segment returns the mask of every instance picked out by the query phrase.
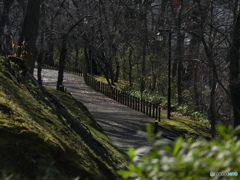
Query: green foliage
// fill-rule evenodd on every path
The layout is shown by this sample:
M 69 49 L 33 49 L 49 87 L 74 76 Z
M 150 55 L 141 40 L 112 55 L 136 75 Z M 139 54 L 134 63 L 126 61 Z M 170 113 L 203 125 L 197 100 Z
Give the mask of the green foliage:
M 202 124 L 208 127 L 210 127 L 210 122 L 209 122 L 206 114 L 196 111 L 192 110 L 189 106 L 185 104 L 179 105 L 178 104 L 176 101 L 172 100 L 171 106 L 171 110 L 172 112 L 176 111 L 181 113 L 186 116 L 190 116 L 192 118 L 190 119 L 196 120 Z M 168 103 L 166 98 L 160 95 L 155 93 L 155 94 L 148 90 L 145 90 L 143 93 L 143 99 L 144 99 L 149 102 L 153 103 L 158 104 L 164 109 L 168 109 L 167 108 Z M 136 91 L 132 89 L 128 88 L 130 94 L 136 97 L 141 97 L 140 91 Z
M 210 127 L 210 121 L 209 123 L 208 118 L 206 114 L 202 113 L 197 111 L 191 110 L 191 108 L 185 104 L 183 104 L 178 106 L 177 105 L 176 111 L 183 113 L 185 115 L 189 116 L 193 119 L 198 121 L 207 126 Z
M 77 177 L 81 179 L 113 179 L 118 176 L 115 170 L 116 166 L 121 162 L 125 161 L 123 156 L 116 148 L 112 146 L 109 140 L 90 115 L 85 106 L 70 95 L 52 90 L 51 92 L 60 99 L 61 104 L 77 119 L 76 123 L 87 129 L 89 134 L 82 135 L 79 131 L 75 130 L 73 126 L 70 127 L 63 114 L 52 101 L 51 98 L 47 97 L 41 90 L 32 85 L 32 83 L 18 73 L 19 77 L 26 80 L 24 84 L 17 82 L 16 78 L 9 73 L 5 66 L 6 61 L 0 56 L 0 150 L 0 179 L 59 179 L 73 179 Z
M 214 178 L 210 177 L 210 171 L 219 172 L 238 172 L 240 165 L 240 139 L 236 136 L 240 131 L 240 127 L 236 128 L 235 130 L 219 125 L 218 130 L 220 137 L 209 141 L 205 139 L 199 139 L 194 142 L 191 140 L 184 140 L 183 138 L 179 138 L 174 142 L 172 143 L 163 139 L 154 140 L 151 147 L 143 147 L 138 149 L 130 148 L 128 154 L 131 161 L 127 166 L 125 170 L 120 170 L 119 173 L 123 178 L 131 178 L 137 180 L 166 180 L 173 179 L 175 180 L 210 179 Z M 236 177 L 229 177 L 226 179 L 236 179 Z M 217 177 L 217 175 L 214 179 L 221 179 L 223 177 Z
M 156 94 L 154 94 L 148 90 L 144 90 L 142 95 L 144 100 L 155 104 L 159 104 L 160 105 L 162 101 L 164 101 L 165 98 L 164 97 L 160 95 L 155 93 Z M 141 92 L 139 91 L 134 90 L 133 88 L 131 89 L 129 88 L 127 92 L 132 95 L 139 98 L 141 97 Z

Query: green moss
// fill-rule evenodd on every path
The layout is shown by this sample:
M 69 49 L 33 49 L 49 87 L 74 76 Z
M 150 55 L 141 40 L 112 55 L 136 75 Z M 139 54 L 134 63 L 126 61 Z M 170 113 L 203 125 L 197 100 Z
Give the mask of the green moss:
M 112 146 L 107 138 L 93 119 L 87 109 L 79 102 L 69 95 L 51 90 L 52 93 L 57 96 L 72 115 L 78 119 L 80 124 L 89 131 L 88 135 L 82 137 L 66 123 L 67 121 L 55 105 L 51 103 L 50 99 L 43 94 L 40 89 L 35 88 L 31 82 L 26 79 L 25 84 L 18 83 L 15 77 L 10 74 L 5 65 L 5 60 L 0 57 L 0 150 L 0 178 L 12 175 L 14 179 L 72 179 L 79 177 L 82 179 L 117 179 L 119 178 L 115 170 L 118 164 L 125 161 L 123 155 L 116 149 Z M 17 75 L 21 78 L 23 78 L 21 74 Z
M 117 83 L 116 81 L 113 86 L 114 87 L 121 90 L 122 89 L 128 85 L 129 85 L 129 82 L 127 80 L 119 79 Z M 102 82 L 106 84 L 108 84 L 108 83 L 105 77 L 101 76 L 97 76 L 94 78 L 98 81 Z
M 101 128 L 95 121 L 91 115 L 86 107 L 80 102 L 75 99 L 69 94 L 64 93 L 50 89 L 48 89 L 54 96 L 58 98 L 64 107 L 76 118 L 85 126 L 87 127 L 96 141 L 101 142 L 102 147 L 103 145 L 105 156 L 100 150 L 100 154 L 105 161 L 109 163 L 113 163 L 116 165 L 122 162 L 123 156 L 123 155 L 119 153 L 117 149 L 113 147 L 108 138 L 104 133 Z M 119 159 L 119 162 L 114 162 L 114 159 Z M 111 156 L 107 155 L 111 153 Z
M 166 118 L 168 117 L 167 116 L 166 112 L 162 112 L 161 117 L 161 122 L 159 122 L 159 125 L 173 132 L 180 134 L 180 135 L 191 134 L 194 136 L 198 136 L 211 137 L 210 131 L 209 127 L 206 126 L 195 120 L 192 120 L 184 116 L 173 115 L 170 120 Z

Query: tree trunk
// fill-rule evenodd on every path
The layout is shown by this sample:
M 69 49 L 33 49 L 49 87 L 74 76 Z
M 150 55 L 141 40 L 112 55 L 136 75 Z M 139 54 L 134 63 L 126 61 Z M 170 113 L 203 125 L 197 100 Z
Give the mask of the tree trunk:
M 193 71 L 193 83 L 194 95 L 195 107 L 196 107 L 195 109 L 196 111 L 200 111 L 200 105 L 199 100 L 200 102 L 199 98 L 198 85 L 199 85 L 198 82 L 197 78 L 198 72 L 198 65 L 195 65 Z
M 215 103 L 216 95 L 216 90 L 217 82 L 214 74 L 213 73 L 211 80 L 211 87 L 210 98 L 210 102 L 208 112 L 208 117 L 211 122 L 211 132 L 212 138 L 214 138 L 216 133 L 215 127 L 216 125 L 216 106 L 215 108 L 216 101 Z
M 178 32 L 177 48 L 176 52 L 177 62 L 177 85 L 178 99 L 177 97 L 178 101 L 178 105 L 181 105 L 183 103 L 183 99 L 182 95 L 183 91 L 182 74 L 183 70 L 182 59 L 182 48 L 184 41 L 184 36 L 181 34 L 180 29 L 181 28 L 179 27 Z M 181 25 L 181 23 L 179 23 L 179 26 Z
M 51 66 L 55 66 L 54 61 L 54 46 L 52 42 L 51 41 L 50 39 L 49 44 L 47 48 L 47 50 L 45 56 L 45 60 L 46 64 L 50 65 Z
M 54 50 L 53 35 L 52 33 L 53 29 L 53 20 L 51 20 L 50 23 L 51 23 L 49 28 L 46 27 L 46 31 L 50 31 L 51 32 L 47 34 L 47 39 L 46 37 L 47 45 L 47 46 L 45 54 L 45 60 L 46 64 L 47 64 L 54 67 L 55 66 L 54 61 Z
M 232 100 L 233 105 L 234 121 L 234 127 L 238 127 L 236 126 L 240 125 L 240 100 L 239 102 L 240 96 L 240 87 L 239 68 L 239 59 L 240 39 L 240 12 L 237 17 L 236 23 L 234 27 L 233 34 L 232 44 L 230 49 L 229 52 L 229 58 L 230 64 L 229 68 L 230 74 L 229 82 L 230 88 L 230 92 Z
M 38 64 L 38 72 L 37 70 L 38 74 L 38 81 L 41 86 L 42 84 L 41 72 L 42 70 L 42 64 L 44 56 L 44 52 L 40 52 L 40 53 L 37 60 Z
M 114 82 L 118 82 L 120 73 L 120 64 L 117 58 L 116 59 L 116 70 Z
M 143 97 L 142 98 L 143 94 L 143 93 L 145 89 L 145 80 L 146 68 L 146 39 L 144 39 L 145 43 L 144 41 L 143 45 L 144 43 L 143 48 L 142 62 L 141 77 L 140 88 L 141 96 L 141 100 Z
M 109 75 L 110 75 L 111 85 L 114 85 L 114 81 L 115 77 L 114 79 L 114 73 L 112 65 L 112 61 L 111 63 L 107 63 L 106 65 L 108 69 Z
M 25 38 L 27 23 L 28 16 L 27 18 L 28 14 L 28 12 L 26 12 L 25 15 L 22 28 L 18 41 L 18 48 L 16 54 L 16 56 L 20 57 L 22 52 L 24 39 Z
M 180 28 L 178 33 L 177 48 L 176 52 L 177 62 L 177 84 L 178 100 L 178 105 L 182 104 L 183 102 L 182 91 L 183 93 L 182 77 L 183 68 L 182 61 L 182 48 L 184 39 L 182 34 L 181 36 Z
M 75 55 L 75 68 L 78 68 L 79 56 L 79 48 L 77 42 L 75 45 L 75 52 L 76 50 Z
M 132 61 L 133 48 L 130 48 L 129 53 L 128 60 L 129 66 L 129 70 L 128 74 L 129 84 L 131 88 L 133 84 L 132 79 L 132 72 L 133 68 Z
M 71 33 L 73 29 L 79 25 L 84 19 L 85 18 L 82 18 L 73 25 L 69 28 L 67 32 L 61 35 L 61 47 L 59 63 L 58 78 L 57 85 L 56 89 L 59 90 L 64 90 L 59 86 L 63 85 L 63 81 L 65 65 L 65 62 L 67 54 L 67 42 L 69 34 Z
M 86 46 L 85 48 L 84 46 L 84 50 L 85 64 L 86 72 L 89 73 L 90 73 L 90 69 L 91 71 L 90 67 L 91 69 L 90 60 L 89 51 Z
M 177 84 L 178 98 L 178 105 L 181 105 L 183 103 L 183 99 L 182 95 L 183 91 L 182 78 L 182 76 L 183 66 L 181 61 L 179 61 L 178 64 L 178 79 Z
M 25 37 L 26 45 L 25 50 L 26 54 L 25 55 L 25 59 L 27 60 L 27 64 L 30 70 L 28 71 L 32 74 L 33 74 L 35 59 L 36 45 L 36 41 L 38 33 L 39 20 L 40 12 L 40 5 L 41 1 L 39 0 L 28 0 L 27 17 L 26 29 L 24 37 Z
M 67 36 L 65 33 L 63 36 L 62 34 L 61 41 L 61 47 L 60 56 L 59 63 L 58 78 L 57 85 L 56 89 L 59 90 L 60 90 L 59 86 L 63 85 L 64 70 L 65 68 L 65 61 L 67 53 Z
M 183 102 L 183 96 L 182 98 L 183 88 L 182 78 L 183 68 L 182 62 L 183 50 L 184 40 L 184 36 L 181 31 L 181 28 L 183 24 L 182 21 L 181 14 L 182 16 L 183 6 L 183 0 L 179 0 L 178 2 L 178 6 L 180 6 L 179 11 L 180 12 L 177 12 L 176 16 L 178 16 L 175 21 L 175 22 L 177 29 L 177 41 L 176 54 L 177 72 L 177 83 L 178 101 L 178 105 L 182 104 Z M 173 71 L 172 73 L 174 78 L 174 65 L 173 67 Z

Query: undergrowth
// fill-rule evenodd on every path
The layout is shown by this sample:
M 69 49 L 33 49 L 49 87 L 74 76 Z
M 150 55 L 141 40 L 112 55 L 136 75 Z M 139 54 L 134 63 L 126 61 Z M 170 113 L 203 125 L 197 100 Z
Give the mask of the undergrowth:
M 192 110 L 190 107 L 185 104 L 179 106 L 176 102 L 172 100 L 171 105 L 171 120 L 167 119 L 167 114 L 166 110 L 168 105 L 167 98 L 163 96 L 156 93 L 152 93 L 151 91 L 147 90 L 143 91 L 142 95 L 139 90 L 138 92 L 135 87 L 130 87 L 126 81 L 120 80 L 119 83 L 115 83 L 115 88 L 116 88 L 128 93 L 133 96 L 140 98 L 142 97 L 145 101 L 151 102 L 153 104 L 158 105 L 162 108 L 161 117 L 161 121 L 159 124 L 160 126 L 165 128 L 180 135 L 185 136 L 197 137 L 202 136 L 207 137 L 211 137 L 210 132 L 210 123 L 206 115 L 206 114 L 196 111 Z M 97 80 L 106 83 L 106 79 L 101 76 L 96 77 Z
M 211 140 L 201 139 L 194 141 L 190 139 L 187 141 L 181 137 L 172 143 L 163 138 L 155 137 L 149 130 L 148 133 L 149 137 L 152 141 L 152 145 L 147 147 L 142 147 L 137 149 L 133 148 L 129 148 L 128 155 L 131 161 L 129 162 L 124 170 L 120 170 L 119 173 L 124 179 L 141 180 L 205 180 L 230 179 L 232 180 L 239 179 L 240 153 L 240 142 L 239 137 L 240 127 L 238 127 L 234 130 L 233 128 L 227 128 L 224 126 L 217 126 L 219 137 Z

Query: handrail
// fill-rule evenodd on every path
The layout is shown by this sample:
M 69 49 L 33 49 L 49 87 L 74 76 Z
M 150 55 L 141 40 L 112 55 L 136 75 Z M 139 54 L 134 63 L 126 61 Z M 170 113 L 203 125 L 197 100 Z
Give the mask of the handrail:
M 101 93 L 110 98 L 122 104 L 127 106 L 132 109 L 139 111 L 153 118 L 154 118 L 160 122 L 161 118 L 161 107 L 155 104 L 153 104 L 142 99 L 131 95 L 118 89 L 108 85 L 108 84 L 98 81 L 92 76 L 87 74 L 86 78 L 85 79 L 85 83 L 96 91 Z M 83 76 L 83 70 L 80 68 L 66 66 L 64 71 L 78 75 Z M 43 65 L 46 67 L 52 69 L 59 69 L 57 68 L 59 67 L 55 66 Z

